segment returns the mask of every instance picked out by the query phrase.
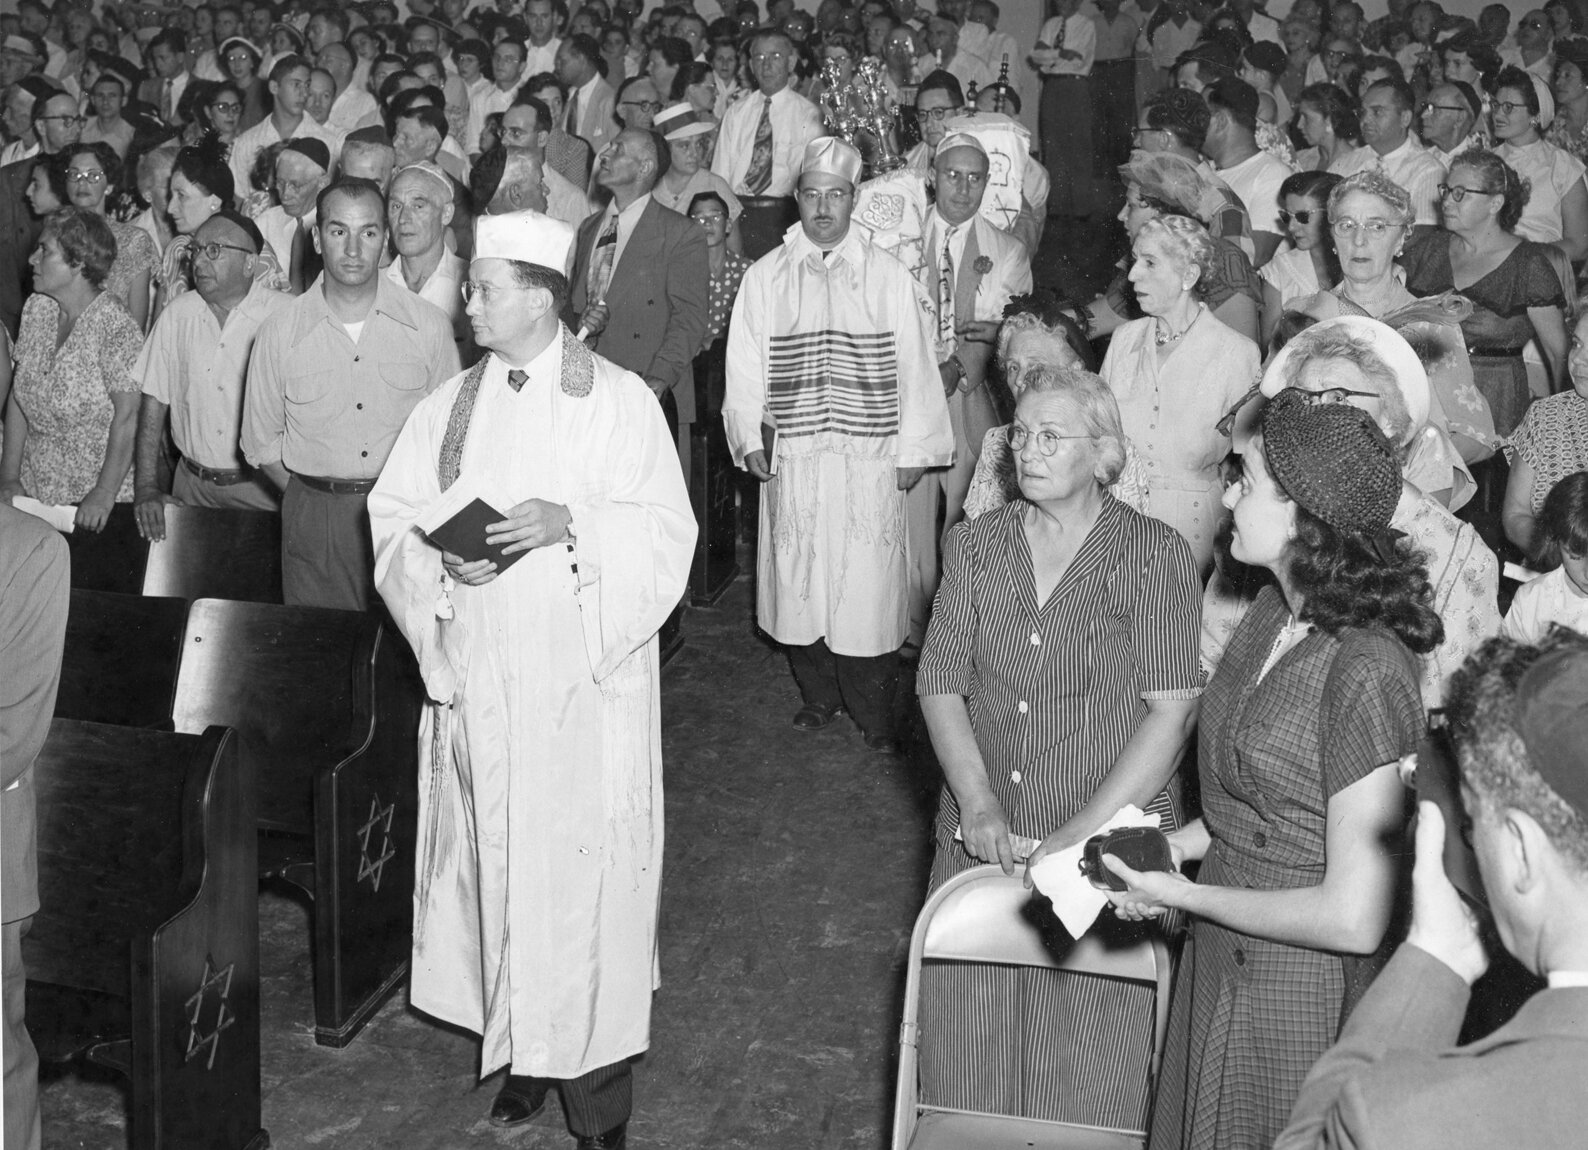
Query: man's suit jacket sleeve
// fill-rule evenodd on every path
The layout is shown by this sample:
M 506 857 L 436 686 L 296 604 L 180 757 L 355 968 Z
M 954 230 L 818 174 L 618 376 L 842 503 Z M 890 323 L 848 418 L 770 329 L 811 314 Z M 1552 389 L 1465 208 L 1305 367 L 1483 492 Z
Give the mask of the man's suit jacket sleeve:
M 666 334 L 653 359 L 649 371 L 642 374 L 671 388 L 690 375 L 694 358 L 702 348 L 708 320 L 710 270 L 706 243 L 700 228 L 685 217 L 663 219 L 668 229 L 665 289 L 669 303 L 669 317 Z
M 579 329 L 579 318 L 588 305 L 586 296 L 589 262 L 596 224 L 600 217 L 592 214 L 578 226 L 574 251 L 574 260 L 570 276 L 568 300 L 563 313 L 563 321 L 570 331 L 577 333 Z
M 1455 1045 L 1470 996 L 1468 987 L 1449 967 L 1418 947 L 1403 944 L 1357 1005 L 1335 1045 L 1321 1057 L 1309 1073 L 1291 1115 L 1290 1122 L 1275 1143 L 1274 1150 L 1312 1150 L 1379 1147 L 1359 1091 L 1365 1079 L 1381 1077 L 1386 1071 L 1385 1054 L 1392 1050 L 1415 1058 L 1420 1051 L 1431 1055 Z

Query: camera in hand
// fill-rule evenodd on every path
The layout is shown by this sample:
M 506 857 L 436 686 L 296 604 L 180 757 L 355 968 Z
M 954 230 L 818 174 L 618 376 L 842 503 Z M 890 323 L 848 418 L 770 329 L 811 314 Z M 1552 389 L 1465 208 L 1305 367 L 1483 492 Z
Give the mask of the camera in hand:
M 1096 886 L 1115 891 L 1126 891 L 1127 884 L 1103 865 L 1103 855 L 1112 855 L 1134 870 L 1172 872 L 1175 868 L 1167 838 L 1161 830 L 1151 827 L 1125 827 L 1094 836 L 1086 842 L 1079 865 L 1081 873 Z

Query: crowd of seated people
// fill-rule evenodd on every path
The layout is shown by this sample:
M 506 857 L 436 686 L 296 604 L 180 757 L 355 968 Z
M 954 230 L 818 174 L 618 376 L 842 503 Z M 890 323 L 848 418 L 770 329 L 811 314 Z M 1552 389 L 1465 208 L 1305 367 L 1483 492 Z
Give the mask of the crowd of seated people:
M 1579 763 L 1581 651 L 1550 632 L 1588 624 L 1588 39 L 1579 0 L 1453 17 L 1433 0 L 1394 0 L 1372 18 L 1355 0 L 1049 0 L 1021 40 L 993 0 L 527 1 L 489 5 L 456 0 L 229 0 L 175 8 L 25 0 L 0 19 L 0 503 L 66 508 L 78 531 L 102 531 L 120 503 L 154 542 L 172 505 L 279 511 L 288 604 L 377 610 L 367 499 L 415 406 L 487 355 L 471 268 L 479 221 L 504 216 L 557 220 L 571 233 L 559 317 L 567 336 L 644 381 L 660 406 L 697 507 L 737 464 L 780 500 L 776 453 L 804 450 L 787 402 L 780 446 L 748 449 L 721 413 L 751 337 L 784 391 L 818 380 L 834 428 L 861 420 L 843 367 L 779 340 L 867 338 L 863 301 L 821 312 L 810 276 L 840 300 L 872 262 L 906 267 L 909 352 L 859 364 L 860 392 L 904 365 L 890 436 L 919 416 L 935 449 L 898 462 L 876 504 L 846 503 L 844 532 L 896 547 L 898 563 L 876 570 L 907 637 L 878 657 L 811 635 L 837 674 L 831 697 L 806 697 L 793 726 L 813 731 L 848 710 L 874 753 L 902 752 L 896 678 L 909 661 L 943 783 L 930 884 L 980 863 L 1029 864 L 1085 840 L 1127 803 L 1160 814 L 1183 875 L 1131 875 L 1119 915 L 1171 925 L 1183 947 L 1163 1076 L 1150 1103 L 1141 1066 L 1109 1066 L 1083 1033 L 1021 1104 L 1034 1115 L 1120 1126 L 1151 1112 L 1151 1148 L 1341 1144 L 1430 1102 L 1432 1072 L 1405 1099 L 1352 1076 L 1414 1060 L 1371 1029 L 1393 983 L 1444 992 L 1421 1046 L 1448 1048 L 1479 961 L 1420 838 L 1412 933 L 1394 912 L 1403 793 L 1395 767 L 1446 708 L 1472 752 L 1463 762 L 1502 938 L 1580 1021 L 1581 940 L 1555 942 L 1550 910 L 1522 887 L 1582 899 L 1588 806 L 1565 764 Z M 1143 1020 L 1139 996 L 1076 990 L 1061 977 L 991 978 L 941 971 L 925 987 L 922 1092 L 934 1105 L 989 1110 L 1010 1104 L 1007 1033 L 1041 1034 L 1044 1010 Z M 863 68 L 891 103 L 895 123 L 866 155 L 870 190 L 829 139 Z M 1065 239 L 1103 235 L 1119 260 L 1102 292 L 1073 293 Z M 1523 714 L 1535 697 L 1575 718 Z

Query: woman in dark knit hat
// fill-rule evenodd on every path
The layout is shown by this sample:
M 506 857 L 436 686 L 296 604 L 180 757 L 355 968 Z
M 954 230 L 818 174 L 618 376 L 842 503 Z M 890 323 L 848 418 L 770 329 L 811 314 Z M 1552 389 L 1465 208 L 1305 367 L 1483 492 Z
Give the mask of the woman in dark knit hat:
M 1178 975 L 1150 1147 L 1192 1150 L 1270 1145 L 1283 1127 L 1310 1065 L 1330 1046 L 1368 971 L 1387 930 L 1396 878 L 1393 846 L 1403 826 L 1404 793 L 1393 765 L 1414 748 L 1425 725 L 1416 660 L 1442 638 L 1423 559 L 1388 527 L 1402 488 L 1397 453 L 1371 416 L 1332 395 L 1286 390 L 1272 400 L 1244 457 L 1245 475 L 1224 498 L 1235 518 L 1231 554 L 1276 576 L 1242 621 L 1202 700 L 1199 753 L 1203 818 L 1170 835 L 1177 862 L 1202 861 L 1196 883 L 1178 874 L 1138 874 L 1115 864 L 1132 888 L 1115 898 L 1121 918 L 1144 918 L 1181 908 L 1193 921 Z

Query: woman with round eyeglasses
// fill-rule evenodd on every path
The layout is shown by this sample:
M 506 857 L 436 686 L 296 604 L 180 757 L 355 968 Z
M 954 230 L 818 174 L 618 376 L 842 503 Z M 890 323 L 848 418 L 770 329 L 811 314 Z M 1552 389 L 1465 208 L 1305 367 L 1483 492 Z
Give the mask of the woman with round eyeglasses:
M 1258 273 L 1263 282 L 1263 347 L 1269 345 L 1282 312 L 1340 279 L 1340 268 L 1327 222 L 1326 202 L 1330 193 L 1342 178 L 1331 172 L 1303 170 L 1288 176 L 1279 189 L 1280 217 L 1287 230 L 1290 246 L 1278 252 Z
M 141 330 L 147 330 L 150 310 L 152 276 L 160 261 L 154 245 L 147 233 L 133 223 L 122 223 L 106 218 L 116 242 L 116 257 L 102 288 L 125 305 Z M 105 218 L 107 193 L 120 184 L 123 168 L 122 160 L 107 143 L 97 142 L 68 150 L 67 191 L 71 205 Z
M 1249 391 L 1259 375 L 1260 359 L 1255 341 L 1227 326 L 1209 309 L 1197 288 L 1215 261 L 1217 249 L 1201 223 L 1181 215 L 1164 215 L 1144 222 L 1134 236 L 1129 279 L 1144 317 L 1124 324 L 1114 334 L 1100 372 L 1118 401 L 1125 432 L 1148 469 L 1149 514 L 1173 527 L 1185 537 L 1204 577 L 1211 566 L 1217 528 L 1223 517 L 1219 499 L 1222 488 L 1221 463 L 1230 450 L 1231 438 L 1219 423 Z
M 943 575 L 920 659 L 916 690 L 944 777 L 934 834 L 931 888 L 978 863 L 1001 864 L 1005 871 L 1084 841 L 1127 802 L 1157 814 L 1166 830 L 1182 821 L 1175 767 L 1193 727 L 1203 680 L 1196 656 L 1198 582 L 1195 561 L 1184 540 L 1165 524 L 1128 508 L 1109 492 L 1125 458 L 1119 409 L 1104 381 L 1082 370 L 1041 366 L 1028 372 L 1009 433 L 1019 495 L 1004 506 L 952 527 L 944 542 Z M 1019 1113 L 1119 1127 L 1139 1123 L 1144 1103 L 1152 1012 L 1150 991 L 1122 980 L 1082 978 L 1052 970 L 933 962 L 922 973 L 921 1095 L 931 1105 L 1008 1112 L 1014 1052 L 1029 1048 L 1040 1061 L 1026 1067 Z M 1069 1022 L 1053 1031 L 1044 1025 L 1055 1016 Z
M 1296 164 L 1299 170 L 1327 170 L 1336 159 L 1360 146 L 1360 125 L 1357 108 L 1344 89 L 1332 84 L 1311 84 L 1301 92 L 1296 105 L 1296 125 L 1308 147 L 1296 153 Z
M 1366 170 L 1345 178 L 1330 193 L 1327 212 L 1343 277 L 1338 284 L 1296 304 L 1294 309 L 1318 321 L 1351 315 L 1381 320 L 1425 350 L 1433 393 L 1429 426 L 1399 446 L 1408 456 L 1408 478 L 1455 511 L 1471 499 L 1476 487 L 1467 464 L 1489 457 L 1497 444 L 1491 414 L 1475 383 L 1460 324 L 1472 306 L 1454 293 L 1421 301 L 1408 290 L 1397 275 L 1395 259 L 1403 250 L 1414 219 L 1409 193 L 1380 173 Z
M 1493 152 L 1471 149 L 1457 156 L 1440 191 L 1443 228 L 1409 245 L 1405 260 L 1406 286 L 1414 295 L 1427 297 L 1455 290 L 1472 303 L 1472 313 L 1461 323 L 1477 386 L 1490 407 L 1496 434 L 1508 437 L 1520 422 L 1530 401 L 1527 370 L 1521 355 L 1528 342 L 1536 338 L 1554 391 L 1566 378 L 1565 292 L 1550 247 L 1517 237 L 1515 230 L 1527 193 L 1517 174 Z
M 207 135 L 213 137 L 222 146 L 228 149 L 239 133 L 239 124 L 243 107 L 242 90 L 230 82 L 207 84 L 206 89 L 195 97 L 193 116 L 182 132 L 184 143 L 196 144 Z
M 1555 44 L 1556 65 L 1551 91 L 1556 105 L 1554 118 L 1545 133 L 1546 140 L 1569 153 L 1579 161 L 1588 163 L 1588 43 L 1580 38 Z
M 653 129 L 655 115 L 663 109 L 657 84 L 647 75 L 639 75 L 626 80 L 617 92 L 614 116 L 623 128 Z
M 1585 164 L 1542 137 L 1554 117 L 1554 99 L 1547 82 L 1512 66 L 1500 71 L 1491 107 L 1496 152 L 1532 189 L 1515 229 L 1525 239 L 1557 245 L 1574 264 L 1588 255 L 1588 186 L 1584 182 Z
M 269 112 L 269 99 L 267 83 L 259 74 L 261 56 L 250 42 L 240 37 L 231 37 L 218 50 L 219 60 L 229 80 L 241 94 L 241 106 L 235 131 L 246 131 L 261 122 Z

